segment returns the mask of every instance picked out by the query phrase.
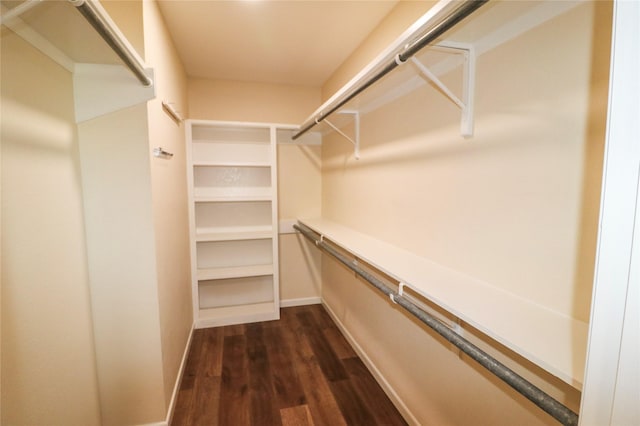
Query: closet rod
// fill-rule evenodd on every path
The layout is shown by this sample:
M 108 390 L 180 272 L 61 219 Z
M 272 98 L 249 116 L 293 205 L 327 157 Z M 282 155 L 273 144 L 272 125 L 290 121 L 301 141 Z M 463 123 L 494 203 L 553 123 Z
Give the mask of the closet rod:
M 294 224 L 293 228 L 301 233 L 318 247 L 324 250 L 387 296 L 393 301 L 404 308 L 422 322 L 428 326 L 473 359 L 562 424 L 568 426 L 574 426 L 578 424 L 578 415 L 546 393 L 470 342 L 449 328 L 443 323 L 430 314 L 421 309 L 400 293 L 396 292 L 381 279 L 360 267 L 352 260 L 321 239 L 316 238 L 316 232 L 301 224 Z
M 389 60 L 385 66 L 365 81 L 347 91 L 328 105 L 326 111 L 322 111 L 308 120 L 300 126 L 300 130 L 292 136 L 292 140 L 295 140 L 311 129 L 365 90 L 397 67 L 405 62 L 423 48 L 430 44 L 447 31 L 488 1 L 489 0 L 465 0 L 461 6 L 430 28 L 415 41 L 404 47 L 402 51 Z
M 72 5 L 77 9 L 94 28 L 98 33 L 120 58 L 142 84 L 143 86 L 147 87 L 152 85 L 153 81 L 145 72 L 144 68 L 136 56 L 125 43 L 124 44 L 108 22 L 96 8 L 93 4 L 91 0 L 69 0 Z

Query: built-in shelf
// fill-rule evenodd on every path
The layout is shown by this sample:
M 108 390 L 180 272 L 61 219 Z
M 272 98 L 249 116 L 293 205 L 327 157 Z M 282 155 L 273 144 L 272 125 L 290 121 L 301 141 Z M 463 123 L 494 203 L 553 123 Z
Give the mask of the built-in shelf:
M 246 240 L 257 239 L 267 239 L 273 237 L 273 226 L 249 226 L 245 227 L 230 227 L 212 228 L 196 229 L 196 242 L 227 241 Z
M 191 233 L 192 285 L 194 317 L 197 328 L 279 318 L 279 304 L 277 216 L 276 125 L 267 124 L 187 120 L 186 125 L 188 139 L 190 218 Z
M 327 220 L 315 218 L 299 220 L 302 224 L 322 235 L 325 240 L 332 241 L 437 305 L 574 387 L 581 390 L 584 371 L 588 327 L 586 323 L 554 311 L 467 275 L 351 229 Z
M 273 274 L 274 268 L 272 264 L 266 265 L 253 265 L 247 266 L 225 267 L 198 269 L 197 274 L 198 281 L 209 280 L 226 279 L 230 278 L 249 277 L 269 275 Z
M 197 202 L 208 202 L 231 201 L 272 201 L 272 192 L 271 188 L 251 187 L 245 187 L 243 188 L 194 188 L 194 200 Z
M 253 322 L 260 321 L 265 321 L 273 319 L 273 311 L 279 309 L 279 305 L 274 302 L 266 302 L 262 303 L 245 304 L 234 306 L 229 306 L 205 309 L 198 309 L 198 325 L 200 328 L 227 325 L 232 324 Z
M 201 166 L 224 167 L 270 167 L 272 164 L 264 162 L 258 161 L 251 162 L 249 161 L 226 161 L 216 160 L 204 161 L 194 161 L 192 165 L 195 166 Z

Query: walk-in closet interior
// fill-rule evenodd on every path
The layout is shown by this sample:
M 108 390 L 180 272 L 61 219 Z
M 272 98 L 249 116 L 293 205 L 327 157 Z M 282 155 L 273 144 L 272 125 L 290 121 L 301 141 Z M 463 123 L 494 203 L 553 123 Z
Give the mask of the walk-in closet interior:
M 1 0 L 1 160 L 0 424 L 9 426 L 60 425 L 171 425 L 194 336 L 199 330 L 235 326 L 252 330 L 293 320 L 282 309 L 296 309 L 302 320 L 312 315 L 302 307 L 321 304 L 318 315 L 342 333 L 349 356 L 357 356 L 404 421 L 411 425 L 536 425 L 631 426 L 640 424 L 639 212 L 640 172 L 640 1 L 505 1 L 501 0 L 375 1 Z M 297 402 L 312 414 L 323 410 L 309 398 Z M 281 424 L 324 424 L 321 417 L 285 422 Z M 216 417 L 193 424 L 233 424 Z M 302 321 L 300 344 L 313 323 Z M 275 394 L 287 386 L 276 382 L 267 385 Z

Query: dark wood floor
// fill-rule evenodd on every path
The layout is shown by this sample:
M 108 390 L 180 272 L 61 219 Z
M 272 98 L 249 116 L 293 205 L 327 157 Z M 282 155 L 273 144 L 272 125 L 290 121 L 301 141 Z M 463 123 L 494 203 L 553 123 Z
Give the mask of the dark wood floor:
M 332 426 L 347 425 L 405 425 L 406 423 L 344 338 L 321 305 L 313 305 L 281 309 L 281 320 L 260 323 L 195 330 L 171 425 L 251 425 L 258 426 L 281 425 L 285 426 L 324 425 Z

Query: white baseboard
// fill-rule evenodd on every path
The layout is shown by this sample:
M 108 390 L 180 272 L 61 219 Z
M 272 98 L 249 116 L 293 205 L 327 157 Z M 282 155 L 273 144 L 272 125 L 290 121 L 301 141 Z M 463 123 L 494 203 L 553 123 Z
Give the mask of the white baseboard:
M 367 354 L 348 331 L 337 315 L 333 311 L 324 301 L 322 303 L 333 320 L 347 340 L 361 359 L 367 368 L 406 421 L 411 425 L 420 425 L 420 423 L 399 396 L 386 379 L 371 360 Z
M 174 412 L 185 368 L 190 348 L 191 343 L 195 328 L 195 324 L 192 324 L 191 328 L 185 348 L 183 354 L 177 377 L 174 386 L 172 395 L 167 413 L 166 420 L 163 422 L 155 423 L 145 426 L 166 426 L 170 425 Z
M 321 297 L 309 297 L 305 298 L 300 298 L 292 299 L 280 300 L 280 307 L 284 308 L 289 307 L 302 306 L 306 305 L 319 304 L 323 303 Z

